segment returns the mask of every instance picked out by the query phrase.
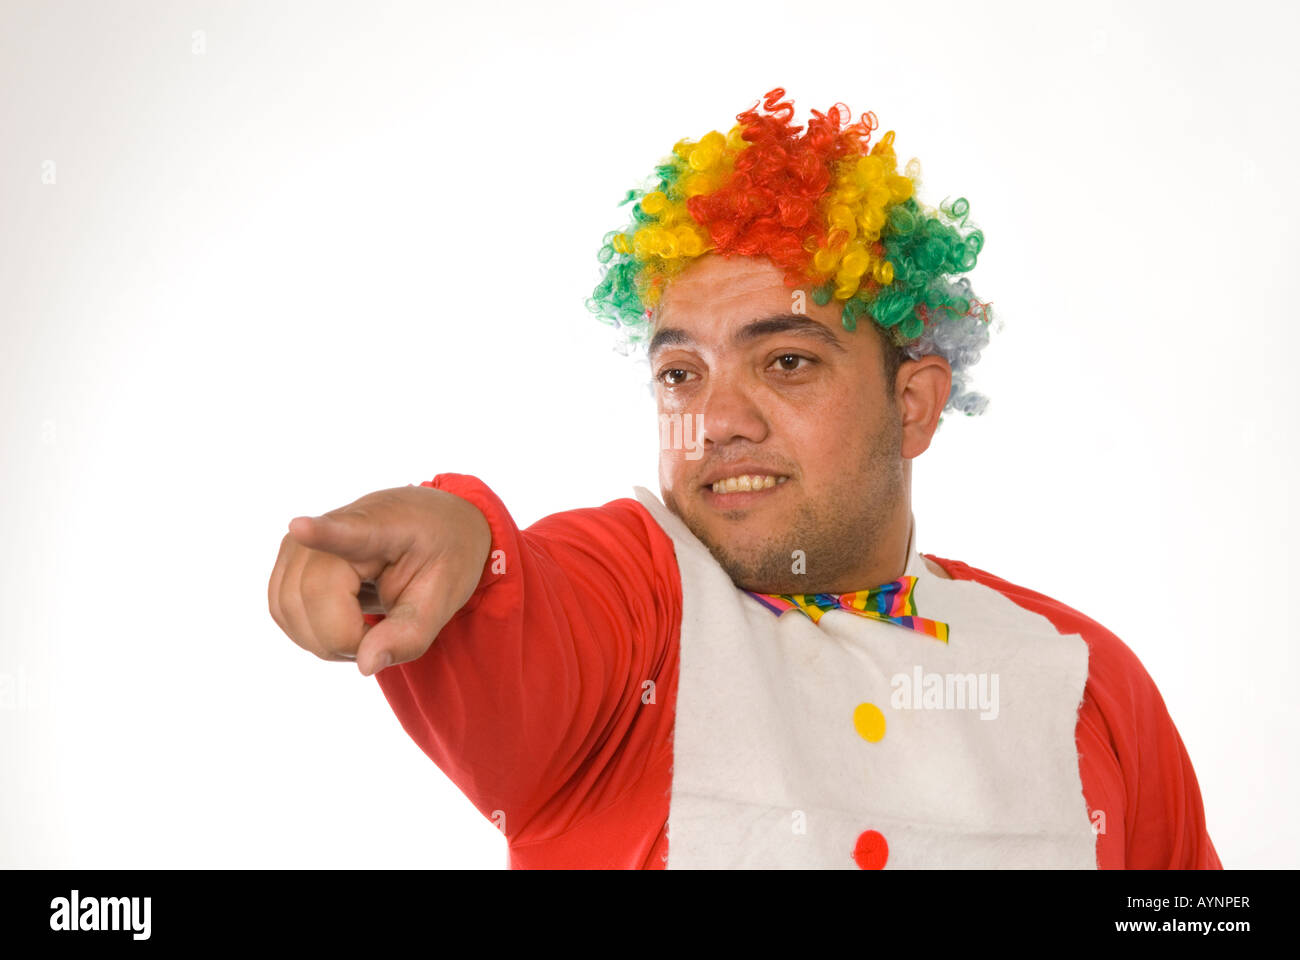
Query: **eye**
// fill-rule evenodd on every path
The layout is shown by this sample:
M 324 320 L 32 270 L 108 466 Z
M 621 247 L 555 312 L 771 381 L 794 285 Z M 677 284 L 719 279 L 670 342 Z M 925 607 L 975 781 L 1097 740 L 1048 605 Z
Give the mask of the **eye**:
M 801 355 L 791 353 L 787 353 L 777 356 L 772 363 L 779 365 L 780 372 L 793 373 L 798 372 L 805 368 L 798 365 L 798 361 L 803 361 L 810 366 L 817 361 Z
M 693 375 L 688 371 L 678 368 L 666 368 L 656 375 L 656 379 L 668 386 L 674 386 L 680 384 L 686 376 Z

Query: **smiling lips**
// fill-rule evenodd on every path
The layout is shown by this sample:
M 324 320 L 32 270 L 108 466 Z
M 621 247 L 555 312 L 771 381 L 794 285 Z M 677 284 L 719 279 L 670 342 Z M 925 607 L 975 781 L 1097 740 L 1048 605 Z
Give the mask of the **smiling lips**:
M 726 494 L 742 492 L 751 492 L 771 488 L 787 481 L 789 477 L 778 475 L 764 475 L 753 474 L 728 477 L 714 481 L 709 488 L 716 494 Z

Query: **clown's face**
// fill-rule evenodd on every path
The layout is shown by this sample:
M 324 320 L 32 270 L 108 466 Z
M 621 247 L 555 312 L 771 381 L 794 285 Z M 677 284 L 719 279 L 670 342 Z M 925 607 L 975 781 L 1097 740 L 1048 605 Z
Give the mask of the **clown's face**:
M 694 261 L 668 285 L 656 314 L 650 358 L 660 417 L 660 482 L 663 501 L 710 550 L 738 587 L 769 593 L 845 592 L 875 586 L 902 576 L 910 524 L 910 460 L 928 447 L 950 387 L 951 369 L 939 356 L 904 362 L 893 385 L 885 383 L 881 339 L 865 317 L 853 333 L 842 328 L 838 300 L 822 306 L 782 282 L 782 271 L 767 259 L 708 254 Z

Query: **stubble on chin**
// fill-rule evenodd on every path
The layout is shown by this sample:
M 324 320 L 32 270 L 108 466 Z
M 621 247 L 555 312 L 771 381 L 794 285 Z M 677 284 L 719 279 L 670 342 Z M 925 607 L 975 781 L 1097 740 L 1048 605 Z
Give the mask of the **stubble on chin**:
M 857 474 L 860 480 L 821 494 L 817 500 L 802 499 L 776 523 L 747 533 L 744 545 L 714 535 L 697 514 L 682 511 L 671 493 L 665 493 L 665 503 L 704 545 L 738 588 L 762 593 L 783 594 L 830 592 L 832 584 L 843 582 L 880 550 L 888 532 L 890 519 L 905 491 L 895 425 L 879 434 L 866 454 L 865 469 Z M 867 589 L 877 584 L 863 584 L 852 589 Z M 728 528 L 721 523 L 716 527 L 724 532 Z
M 742 557 L 737 557 L 734 553 L 717 541 L 693 511 L 685 511 L 672 493 L 666 491 L 663 495 L 663 500 L 668 509 L 680 519 L 691 532 L 709 551 L 713 557 L 737 586 L 743 589 L 755 589 L 741 585 L 754 581 L 753 556 L 748 550 Z
M 813 503 L 803 502 L 788 514 L 780 529 L 767 528 L 740 547 L 734 540 L 723 542 L 693 515 L 683 514 L 678 505 L 666 497 L 665 503 L 702 543 L 738 588 L 762 593 L 785 594 L 821 592 L 821 586 L 841 576 L 861 561 L 863 551 L 878 534 L 875 529 L 879 524 L 857 513 L 866 506 L 859 501 L 851 504 L 855 511 L 838 502 L 819 510 Z
M 734 542 L 724 543 L 713 537 L 708 530 L 692 527 L 692 531 L 709 550 L 714 558 L 738 588 L 763 593 L 788 593 L 803 592 L 807 578 L 794 574 L 791 569 L 796 567 L 799 535 L 798 531 L 808 529 L 812 518 L 812 509 L 803 503 L 782 528 L 765 530 L 742 546 L 737 546 Z

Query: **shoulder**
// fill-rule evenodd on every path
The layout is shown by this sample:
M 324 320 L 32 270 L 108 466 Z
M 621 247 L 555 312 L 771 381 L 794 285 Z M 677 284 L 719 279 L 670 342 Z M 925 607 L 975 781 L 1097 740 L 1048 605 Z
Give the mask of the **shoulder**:
M 524 529 L 523 533 L 536 544 L 567 545 L 589 554 L 607 554 L 610 550 L 640 552 L 656 556 L 666 549 L 672 553 L 671 540 L 647 510 L 634 498 L 618 498 L 600 506 L 569 509 L 547 515 Z M 505 505 L 492 488 L 478 477 L 470 474 L 442 473 L 420 485 L 456 494 L 478 506 L 493 527 L 494 537 L 498 532 L 497 526 L 514 528 L 513 519 Z
M 1173 736 L 1173 725 L 1157 686 L 1135 652 L 1113 632 L 1084 613 L 1048 595 L 960 561 L 931 556 L 956 580 L 975 581 L 995 590 L 1018 605 L 1047 619 L 1059 634 L 1080 636 L 1088 648 L 1087 678 L 1079 708 L 1079 725 L 1095 739 L 1098 750 L 1104 745 L 1130 778 L 1135 774 L 1138 757 L 1157 748 L 1158 742 Z
M 642 504 L 631 498 L 618 498 L 599 506 L 577 508 L 554 513 L 542 518 L 527 528 L 528 533 L 554 540 L 561 540 L 586 551 L 606 551 L 611 550 L 641 552 L 651 557 L 663 559 L 662 554 L 672 557 L 674 550 L 672 541 Z
M 615 596 L 623 609 L 639 609 L 671 623 L 680 618 L 681 600 L 680 571 L 673 542 L 639 501 L 622 497 L 599 506 L 570 509 L 544 516 L 523 531 L 523 538 L 532 549 L 548 556 L 556 565 L 568 571 L 573 586 L 589 598 L 587 602 L 602 603 Z
M 1059 633 L 1080 635 L 1089 647 L 1089 684 L 1095 688 L 1099 686 L 1114 694 L 1135 694 L 1142 688 L 1155 689 L 1147 672 L 1134 652 L 1116 635 L 1096 620 L 1056 599 L 1025 586 L 1011 582 L 994 574 L 961 561 L 929 555 L 923 555 L 937 564 L 953 579 L 977 582 L 997 591 L 1018 605 L 1046 618 Z
M 972 580 L 997 590 L 1012 601 L 1047 618 L 1059 632 L 1081 635 L 1089 649 L 1088 677 L 1079 710 L 1076 738 L 1080 753 L 1080 772 L 1091 818 L 1098 833 L 1098 862 L 1101 867 L 1221 869 L 1221 863 L 1207 832 L 1198 781 L 1186 749 L 1156 685 L 1134 652 L 1113 633 L 1086 615 L 1046 595 L 961 562 L 931 556 L 956 580 Z

